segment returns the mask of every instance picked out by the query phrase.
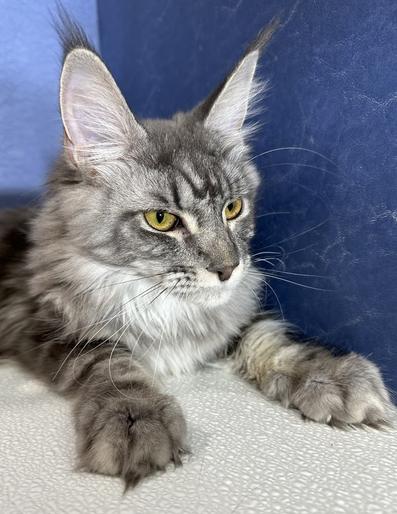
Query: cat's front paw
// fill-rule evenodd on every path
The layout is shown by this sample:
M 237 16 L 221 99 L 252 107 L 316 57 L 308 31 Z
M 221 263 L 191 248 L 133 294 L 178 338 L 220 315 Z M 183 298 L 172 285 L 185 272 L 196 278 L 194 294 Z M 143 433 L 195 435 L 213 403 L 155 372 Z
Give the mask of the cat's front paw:
M 158 470 L 164 470 L 167 464 L 173 462 L 177 465 L 181 464 L 180 454 L 185 451 L 186 425 L 180 406 L 173 398 L 151 389 L 144 394 L 140 391 L 131 390 L 123 396 L 112 394 L 108 396 L 96 396 L 81 399 L 76 406 L 76 425 L 78 441 L 80 468 L 86 471 L 123 477 L 127 487 L 136 485 L 142 478 Z
M 350 354 L 342 357 L 329 357 L 322 362 L 308 362 L 306 370 L 295 383 L 291 391 L 290 402 L 293 406 L 300 410 L 305 417 L 319 422 L 323 422 L 338 426 L 357 425 L 366 425 L 378 428 L 388 425 L 391 408 L 391 402 L 377 366 L 368 360 L 356 354 Z

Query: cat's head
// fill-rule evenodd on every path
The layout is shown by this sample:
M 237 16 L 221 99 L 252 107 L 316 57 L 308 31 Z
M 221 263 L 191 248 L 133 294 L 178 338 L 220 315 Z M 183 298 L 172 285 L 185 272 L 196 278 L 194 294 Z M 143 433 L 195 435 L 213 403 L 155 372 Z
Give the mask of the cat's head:
M 251 129 L 245 122 L 260 88 L 254 76 L 261 50 L 270 38 L 275 28 L 274 23 L 261 33 L 229 75 L 211 96 L 188 113 L 179 113 L 169 120 L 138 120 L 131 111 L 106 66 L 76 26 L 65 38 L 65 55 L 61 78 L 60 103 L 65 135 L 64 157 L 52 180 L 52 191 L 61 193 L 62 212 L 70 241 L 82 252 L 111 268 L 130 270 L 142 276 L 150 277 L 173 294 L 183 295 L 199 302 L 223 302 L 244 278 L 249 281 L 249 243 L 254 231 L 254 199 L 259 180 L 257 172 L 250 158 L 247 138 Z

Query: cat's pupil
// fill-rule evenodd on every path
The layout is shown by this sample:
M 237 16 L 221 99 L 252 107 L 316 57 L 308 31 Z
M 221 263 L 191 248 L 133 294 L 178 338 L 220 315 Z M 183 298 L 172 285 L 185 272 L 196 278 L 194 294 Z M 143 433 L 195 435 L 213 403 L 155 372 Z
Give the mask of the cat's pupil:
M 231 204 L 228 204 L 227 209 L 230 211 L 234 210 L 233 209 L 234 204 L 233 203 L 229 203 Z
M 164 220 L 164 216 L 165 218 L 164 212 L 160 211 L 157 211 L 156 214 L 156 219 L 159 224 L 161 224 Z

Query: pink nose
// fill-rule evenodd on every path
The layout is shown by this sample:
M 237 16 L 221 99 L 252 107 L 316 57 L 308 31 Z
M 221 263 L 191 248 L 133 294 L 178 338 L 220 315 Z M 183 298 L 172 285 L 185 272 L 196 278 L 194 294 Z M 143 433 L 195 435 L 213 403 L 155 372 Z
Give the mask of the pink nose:
M 239 263 L 225 266 L 211 266 L 206 269 L 209 271 L 215 273 L 218 275 L 220 281 L 227 281 L 231 276 L 234 270 L 238 265 L 238 264 Z

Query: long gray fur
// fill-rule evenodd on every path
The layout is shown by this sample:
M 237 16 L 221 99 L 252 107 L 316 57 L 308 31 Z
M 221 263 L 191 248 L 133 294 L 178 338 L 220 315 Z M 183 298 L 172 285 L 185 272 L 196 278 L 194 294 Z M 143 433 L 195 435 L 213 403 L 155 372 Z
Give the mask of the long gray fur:
M 169 120 L 137 120 L 130 111 L 110 75 L 80 28 L 63 14 L 62 39 L 66 53 L 61 80 L 61 108 L 65 132 L 64 150 L 49 178 L 47 190 L 40 207 L 4 212 L 0 219 L 0 355 L 13 358 L 59 392 L 73 398 L 80 466 L 85 470 L 124 477 L 128 486 L 173 461 L 179 465 L 181 452 L 186 451 L 186 425 L 177 401 L 162 393 L 156 379 L 163 374 L 189 372 L 223 354 L 237 341 L 231 360 L 235 369 L 271 398 L 296 408 L 310 419 L 339 425 L 356 424 L 380 426 L 386 422 L 391 403 L 377 367 L 362 357 L 352 354 L 337 358 L 324 348 L 299 344 L 290 339 L 285 325 L 267 315 L 257 319 L 257 296 L 262 278 L 250 261 L 249 244 L 254 232 L 254 206 L 259 177 L 250 157 L 246 116 L 260 87 L 253 77 L 259 53 L 271 38 L 276 22 L 262 32 L 229 75 L 210 97 L 188 113 L 179 113 Z M 174 234 L 157 232 L 146 225 L 142 213 L 155 208 L 177 213 L 185 223 Z M 242 216 L 229 223 L 221 215 L 226 203 L 236 198 L 243 198 Z M 229 280 L 221 282 L 214 270 L 238 265 Z

